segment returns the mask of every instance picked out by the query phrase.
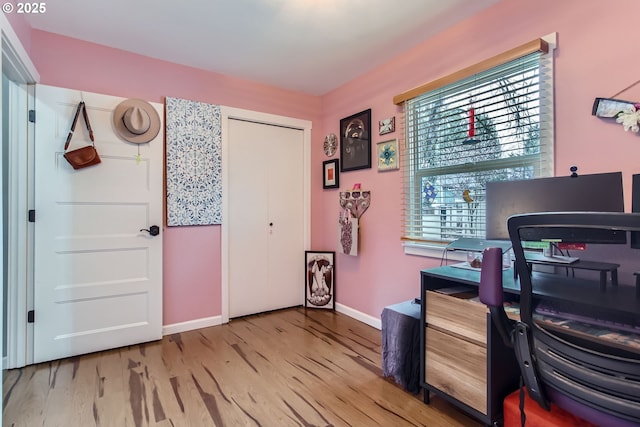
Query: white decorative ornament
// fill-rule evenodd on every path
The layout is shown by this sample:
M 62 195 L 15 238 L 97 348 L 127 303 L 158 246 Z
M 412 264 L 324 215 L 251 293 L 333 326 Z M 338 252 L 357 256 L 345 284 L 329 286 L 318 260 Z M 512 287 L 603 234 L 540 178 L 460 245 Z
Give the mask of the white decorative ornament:
M 334 133 L 329 133 L 325 138 L 323 146 L 323 149 L 325 153 L 328 157 L 330 157 L 334 155 L 337 149 L 338 144 L 337 137 Z
M 622 124 L 625 131 L 629 131 L 630 130 L 636 133 L 640 131 L 640 110 L 635 110 L 635 107 L 633 112 L 622 112 L 618 114 L 616 118 L 616 122 Z

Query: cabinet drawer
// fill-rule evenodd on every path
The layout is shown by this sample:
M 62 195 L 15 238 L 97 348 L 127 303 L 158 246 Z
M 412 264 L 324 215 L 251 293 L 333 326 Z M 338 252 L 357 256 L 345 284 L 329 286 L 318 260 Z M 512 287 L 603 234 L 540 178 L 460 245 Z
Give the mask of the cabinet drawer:
M 485 347 L 470 342 L 427 327 L 426 331 L 425 366 L 425 383 L 435 387 L 486 415 L 487 411 L 487 353 Z
M 427 291 L 425 299 L 426 301 L 426 321 L 428 326 L 432 326 L 438 329 L 450 332 L 455 335 L 466 338 L 478 344 L 486 346 L 487 328 L 487 317 L 488 309 L 484 304 L 441 294 L 433 291 Z

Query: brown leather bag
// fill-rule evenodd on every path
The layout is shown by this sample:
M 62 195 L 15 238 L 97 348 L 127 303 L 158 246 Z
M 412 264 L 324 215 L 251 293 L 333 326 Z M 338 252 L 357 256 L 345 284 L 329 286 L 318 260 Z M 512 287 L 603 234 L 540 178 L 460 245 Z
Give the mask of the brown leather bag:
M 77 108 L 73 122 L 64 147 L 65 152 L 64 157 L 70 163 L 74 169 L 79 169 L 98 164 L 102 161 L 101 160 L 95 148 L 94 139 L 94 135 L 90 125 L 84 101 L 81 101 Z M 79 114 L 82 109 L 84 119 L 92 144 L 75 150 L 67 151 L 69 145 L 74 133 Z

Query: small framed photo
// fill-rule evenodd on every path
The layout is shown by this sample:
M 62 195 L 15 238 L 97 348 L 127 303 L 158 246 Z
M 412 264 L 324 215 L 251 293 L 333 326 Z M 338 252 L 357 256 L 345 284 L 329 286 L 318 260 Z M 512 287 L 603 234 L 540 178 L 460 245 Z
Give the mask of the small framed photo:
M 379 135 L 382 135 L 394 132 L 395 130 L 395 116 L 393 117 L 387 118 L 379 121 Z
M 338 168 L 339 160 L 337 159 L 331 159 L 323 162 L 323 189 L 339 188 L 339 172 Z
M 354 170 L 371 168 L 371 109 L 366 110 L 340 120 L 340 134 L 341 172 Z
M 305 251 L 305 276 L 306 280 L 305 287 L 305 307 L 328 309 L 334 310 L 335 306 L 335 252 L 321 251 Z
M 615 118 L 618 114 L 626 112 L 635 112 L 635 107 L 634 103 L 627 101 L 609 98 L 595 98 L 595 100 L 592 109 L 592 115 L 605 118 Z
M 377 157 L 378 171 L 382 171 L 395 170 L 399 169 L 399 161 L 398 144 L 397 139 L 393 139 L 387 141 L 379 142 L 376 147 Z

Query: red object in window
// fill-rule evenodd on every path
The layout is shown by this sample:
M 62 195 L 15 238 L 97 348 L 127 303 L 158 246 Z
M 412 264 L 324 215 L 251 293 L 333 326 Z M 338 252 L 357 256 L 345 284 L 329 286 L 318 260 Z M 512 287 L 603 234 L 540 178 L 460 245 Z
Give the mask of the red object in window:
M 470 107 L 469 112 L 469 125 L 468 136 L 470 137 L 474 137 L 475 135 L 475 111 L 473 107 Z

